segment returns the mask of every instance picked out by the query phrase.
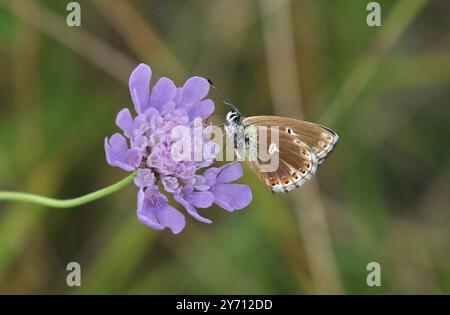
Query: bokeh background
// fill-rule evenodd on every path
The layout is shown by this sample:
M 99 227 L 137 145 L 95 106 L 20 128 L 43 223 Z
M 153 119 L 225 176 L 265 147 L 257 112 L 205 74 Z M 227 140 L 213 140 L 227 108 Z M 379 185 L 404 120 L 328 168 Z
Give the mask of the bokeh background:
M 210 294 L 423 293 L 450 293 L 450 145 L 450 71 L 449 4 L 447 0 L 381 0 L 382 27 L 367 27 L 366 0 L 232 1 L 147 1 L 103 0 L 81 1 L 81 28 L 66 26 L 66 1 L 0 0 L 0 190 L 19 190 L 62 198 L 78 196 L 115 182 L 127 174 L 106 164 L 102 139 L 118 130 L 113 121 L 118 110 L 131 104 L 127 84 L 129 74 L 140 61 L 150 64 L 155 76 L 169 76 L 180 86 L 190 75 L 208 76 L 231 98 L 245 115 L 271 114 L 286 115 L 324 124 L 340 133 L 340 143 L 331 157 L 319 169 L 318 176 L 299 191 L 273 196 L 247 167 L 241 182 L 251 185 L 255 199 L 249 208 L 230 214 L 216 207 L 203 212 L 215 222 L 209 226 L 188 218 L 187 227 L 180 235 L 154 231 L 139 223 L 135 214 L 137 189 L 131 186 L 102 200 L 73 209 L 51 209 L 28 204 L 0 203 L 0 293 L 87 293 Z M 82 287 L 66 287 L 66 264 L 74 260 L 82 264 Z M 367 264 L 373 261 L 380 263 L 382 287 L 366 286 Z M 226 110 L 215 93 L 211 93 L 220 116 Z

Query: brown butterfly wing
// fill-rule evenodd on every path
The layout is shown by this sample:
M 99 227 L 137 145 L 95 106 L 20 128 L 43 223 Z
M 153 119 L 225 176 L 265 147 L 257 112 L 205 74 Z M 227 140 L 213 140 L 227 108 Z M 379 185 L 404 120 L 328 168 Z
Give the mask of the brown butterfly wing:
M 244 125 L 246 136 L 249 140 L 249 150 L 257 150 L 259 153 L 262 145 L 267 155 L 278 154 L 278 168 L 268 172 L 262 171 L 262 167 L 266 163 L 259 158 L 253 161 L 248 161 L 249 166 L 273 192 L 288 192 L 302 185 L 314 176 L 318 163 L 316 155 L 305 142 L 301 140 L 296 136 L 277 128 L 273 129 L 264 125 L 260 125 L 255 128 L 245 128 L 245 119 Z M 257 140 L 258 128 L 267 128 L 267 137 L 262 137 Z M 276 141 L 271 140 L 273 136 L 278 138 L 278 146 L 273 145 Z
M 320 165 L 333 151 L 339 139 L 338 135 L 330 129 L 321 125 L 304 121 L 289 118 L 274 116 L 253 116 L 244 119 L 243 123 L 244 127 L 252 125 L 259 126 L 278 126 L 280 130 L 297 137 L 301 141 L 307 144 L 307 145 L 315 154 Z

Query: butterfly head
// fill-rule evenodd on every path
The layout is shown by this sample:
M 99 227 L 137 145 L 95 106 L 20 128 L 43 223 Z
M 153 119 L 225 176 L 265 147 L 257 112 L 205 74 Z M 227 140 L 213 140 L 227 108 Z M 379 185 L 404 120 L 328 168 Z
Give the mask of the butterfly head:
M 242 120 L 242 116 L 235 106 L 232 110 L 227 113 L 226 117 L 226 121 L 227 125 L 234 126 L 238 125 L 240 124 Z
M 232 128 L 233 129 L 242 122 L 242 116 L 236 106 L 232 104 L 232 103 L 229 98 L 224 95 L 223 94 L 212 82 L 210 79 L 207 79 L 211 87 L 216 90 L 219 95 L 223 98 L 223 103 L 228 106 L 232 109 L 227 113 L 226 118 L 226 122 L 224 125 Z

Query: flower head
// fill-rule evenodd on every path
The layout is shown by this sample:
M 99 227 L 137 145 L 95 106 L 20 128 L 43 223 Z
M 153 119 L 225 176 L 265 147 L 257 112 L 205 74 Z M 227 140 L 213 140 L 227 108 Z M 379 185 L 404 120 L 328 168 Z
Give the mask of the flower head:
M 187 213 L 199 221 L 210 224 L 212 221 L 200 215 L 197 208 L 208 208 L 215 204 L 226 210 L 231 211 L 244 208 L 251 202 L 252 194 L 248 186 L 230 183 L 242 177 L 242 169 L 239 163 L 231 163 L 220 168 L 211 167 L 214 163 L 214 157 L 219 150 L 218 145 L 206 137 L 202 131 L 199 135 L 197 127 L 205 127 L 205 120 L 214 112 L 214 103 L 209 99 L 205 99 L 209 91 L 209 84 L 206 79 L 199 77 L 189 78 L 182 87 L 176 87 L 172 80 L 164 77 L 157 81 L 150 93 L 150 81 L 152 73 L 150 67 L 141 63 L 131 74 L 129 84 L 131 97 L 136 113 L 134 117 L 126 107 L 117 114 L 116 123 L 124 135 L 117 133 L 105 141 L 106 160 L 109 164 L 129 172 L 137 171 L 134 181 L 139 190 L 137 215 L 140 221 L 150 227 L 159 230 L 169 228 L 176 234 L 182 231 L 185 225 L 185 216 L 169 204 L 168 199 L 159 189 L 173 195 L 174 199 L 186 209 Z

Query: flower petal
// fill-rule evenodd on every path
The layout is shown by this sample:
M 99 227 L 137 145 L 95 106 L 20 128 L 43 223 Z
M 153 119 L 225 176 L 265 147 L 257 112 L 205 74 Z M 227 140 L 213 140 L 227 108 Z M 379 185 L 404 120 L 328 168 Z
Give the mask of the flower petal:
M 168 101 L 170 102 L 167 102 L 161 106 L 161 110 L 160 111 L 162 115 L 167 114 L 165 113 L 170 113 L 176 108 L 176 104 L 172 101 Z
M 195 76 L 186 81 L 183 87 L 182 92 L 182 100 L 184 104 L 189 103 L 195 103 L 200 101 L 208 94 L 210 86 L 207 80 L 201 77 Z
M 177 108 L 182 107 L 180 106 L 181 104 L 183 95 L 182 97 L 182 95 L 183 87 L 177 87 L 176 89 L 176 93 L 173 101 L 174 101 L 176 105 L 177 103 Z
M 132 140 L 131 144 L 131 148 L 134 149 L 135 149 L 142 154 L 146 154 L 146 152 L 148 145 L 148 139 L 147 137 L 142 135 L 138 135 Z
M 128 138 L 132 138 L 133 123 L 133 119 L 130 112 L 128 108 L 124 108 L 117 114 L 116 121 L 116 125 L 123 130 L 125 134 Z
M 178 180 L 176 177 L 172 176 L 161 176 L 160 179 L 166 192 L 173 193 L 178 189 L 179 185 Z
M 152 228 L 157 230 L 161 230 L 166 227 L 170 228 L 173 233 L 176 234 L 180 233 L 185 227 L 185 218 L 179 211 L 172 207 L 168 204 L 166 199 L 161 198 L 160 202 L 152 203 L 148 198 L 142 188 L 138 193 L 138 205 L 137 214 L 139 221 L 148 226 Z M 158 194 L 160 192 L 155 192 Z
M 114 151 L 119 154 L 125 154 L 128 150 L 128 145 L 125 138 L 120 134 L 119 133 L 115 133 L 110 139 L 109 142 Z
M 115 133 L 108 141 L 108 138 L 105 138 L 105 150 L 107 162 L 112 166 L 118 167 L 127 171 L 133 171 L 140 165 L 142 158 L 141 154 L 137 150 L 133 149 L 129 150 L 126 140 L 121 134 Z
M 137 113 L 142 113 L 149 107 L 150 81 L 152 74 L 151 68 L 147 65 L 142 63 L 135 68 L 130 76 L 129 82 L 129 86 L 131 97 Z
M 158 230 L 162 230 L 164 227 L 159 223 L 156 215 L 157 211 L 156 212 L 154 208 L 150 207 L 148 203 L 145 198 L 145 193 L 143 189 L 140 189 L 138 193 L 138 201 L 137 214 L 139 221 L 140 221 L 144 224 L 154 229 Z
M 196 104 L 190 109 L 189 114 L 190 119 L 192 120 L 195 118 L 199 117 L 203 119 L 205 119 L 209 117 L 214 111 L 214 103 L 212 100 L 208 99 L 200 102 Z
M 153 172 L 149 169 L 139 169 L 134 179 L 134 183 L 140 188 L 149 187 L 154 185 L 155 183 L 155 176 Z
M 217 176 L 220 170 L 219 168 L 214 167 L 210 167 L 204 171 L 202 175 L 204 178 L 207 185 L 211 187 L 215 185 Z
M 152 107 L 149 107 L 144 113 L 143 118 L 144 116 L 147 121 L 153 120 L 152 119 L 155 115 L 158 116 L 159 116 L 159 111 L 156 109 Z
M 140 165 L 142 160 L 142 156 L 139 152 L 139 151 L 135 149 L 132 149 L 127 152 L 127 156 L 125 161 L 123 162 L 125 163 L 131 167 L 132 171 L 133 171 Z
M 199 214 L 196 208 L 180 195 L 179 194 L 175 194 L 174 197 L 174 199 L 184 207 L 188 213 L 189 214 L 197 220 L 204 223 L 211 224 L 212 222 L 211 220 L 203 217 Z
M 150 106 L 158 109 L 159 110 L 168 102 L 172 101 L 176 94 L 176 87 L 172 80 L 165 77 L 161 77 L 156 83 L 152 90 L 150 98 Z
M 212 193 L 208 191 L 196 192 L 194 191 L 189 194 L 189 198 L 188 201 L 193 205 L 196 207 L 201 208 L 209 208 L 213 203 L 215 198 L 214 197 L 213 193 Z
M 252 199 L 252 193 L 250 189 L 247 185 L 237 184 L 218 184 L 214 186 L 213 191 L 215 198 L 215 204 L 224 209 L 228 211 L 232 211 L 241 209 L 249 205 Z
M 238 162 L 232 162 L 221 167 L 217 176 L 216 181 L 218 183 L 229 183 L 238 179 L 242 177 L 243 173 L 242 165 Z
M 174 234 L 178 234 L 184 229 L 185 225 L 185 217 L 179 211 L 167 204 L 166 204 L 161 208 L 159 210 L 157 216 L 160 223 L 165 227 L 167 227 L 171 229 Z
M 190 183 L 195 190 L 200 191 L 205 191 L 209 190 L 210 186 L 208 185 L 205 177 L 201 175 L 195 175 L 190 179 Z

